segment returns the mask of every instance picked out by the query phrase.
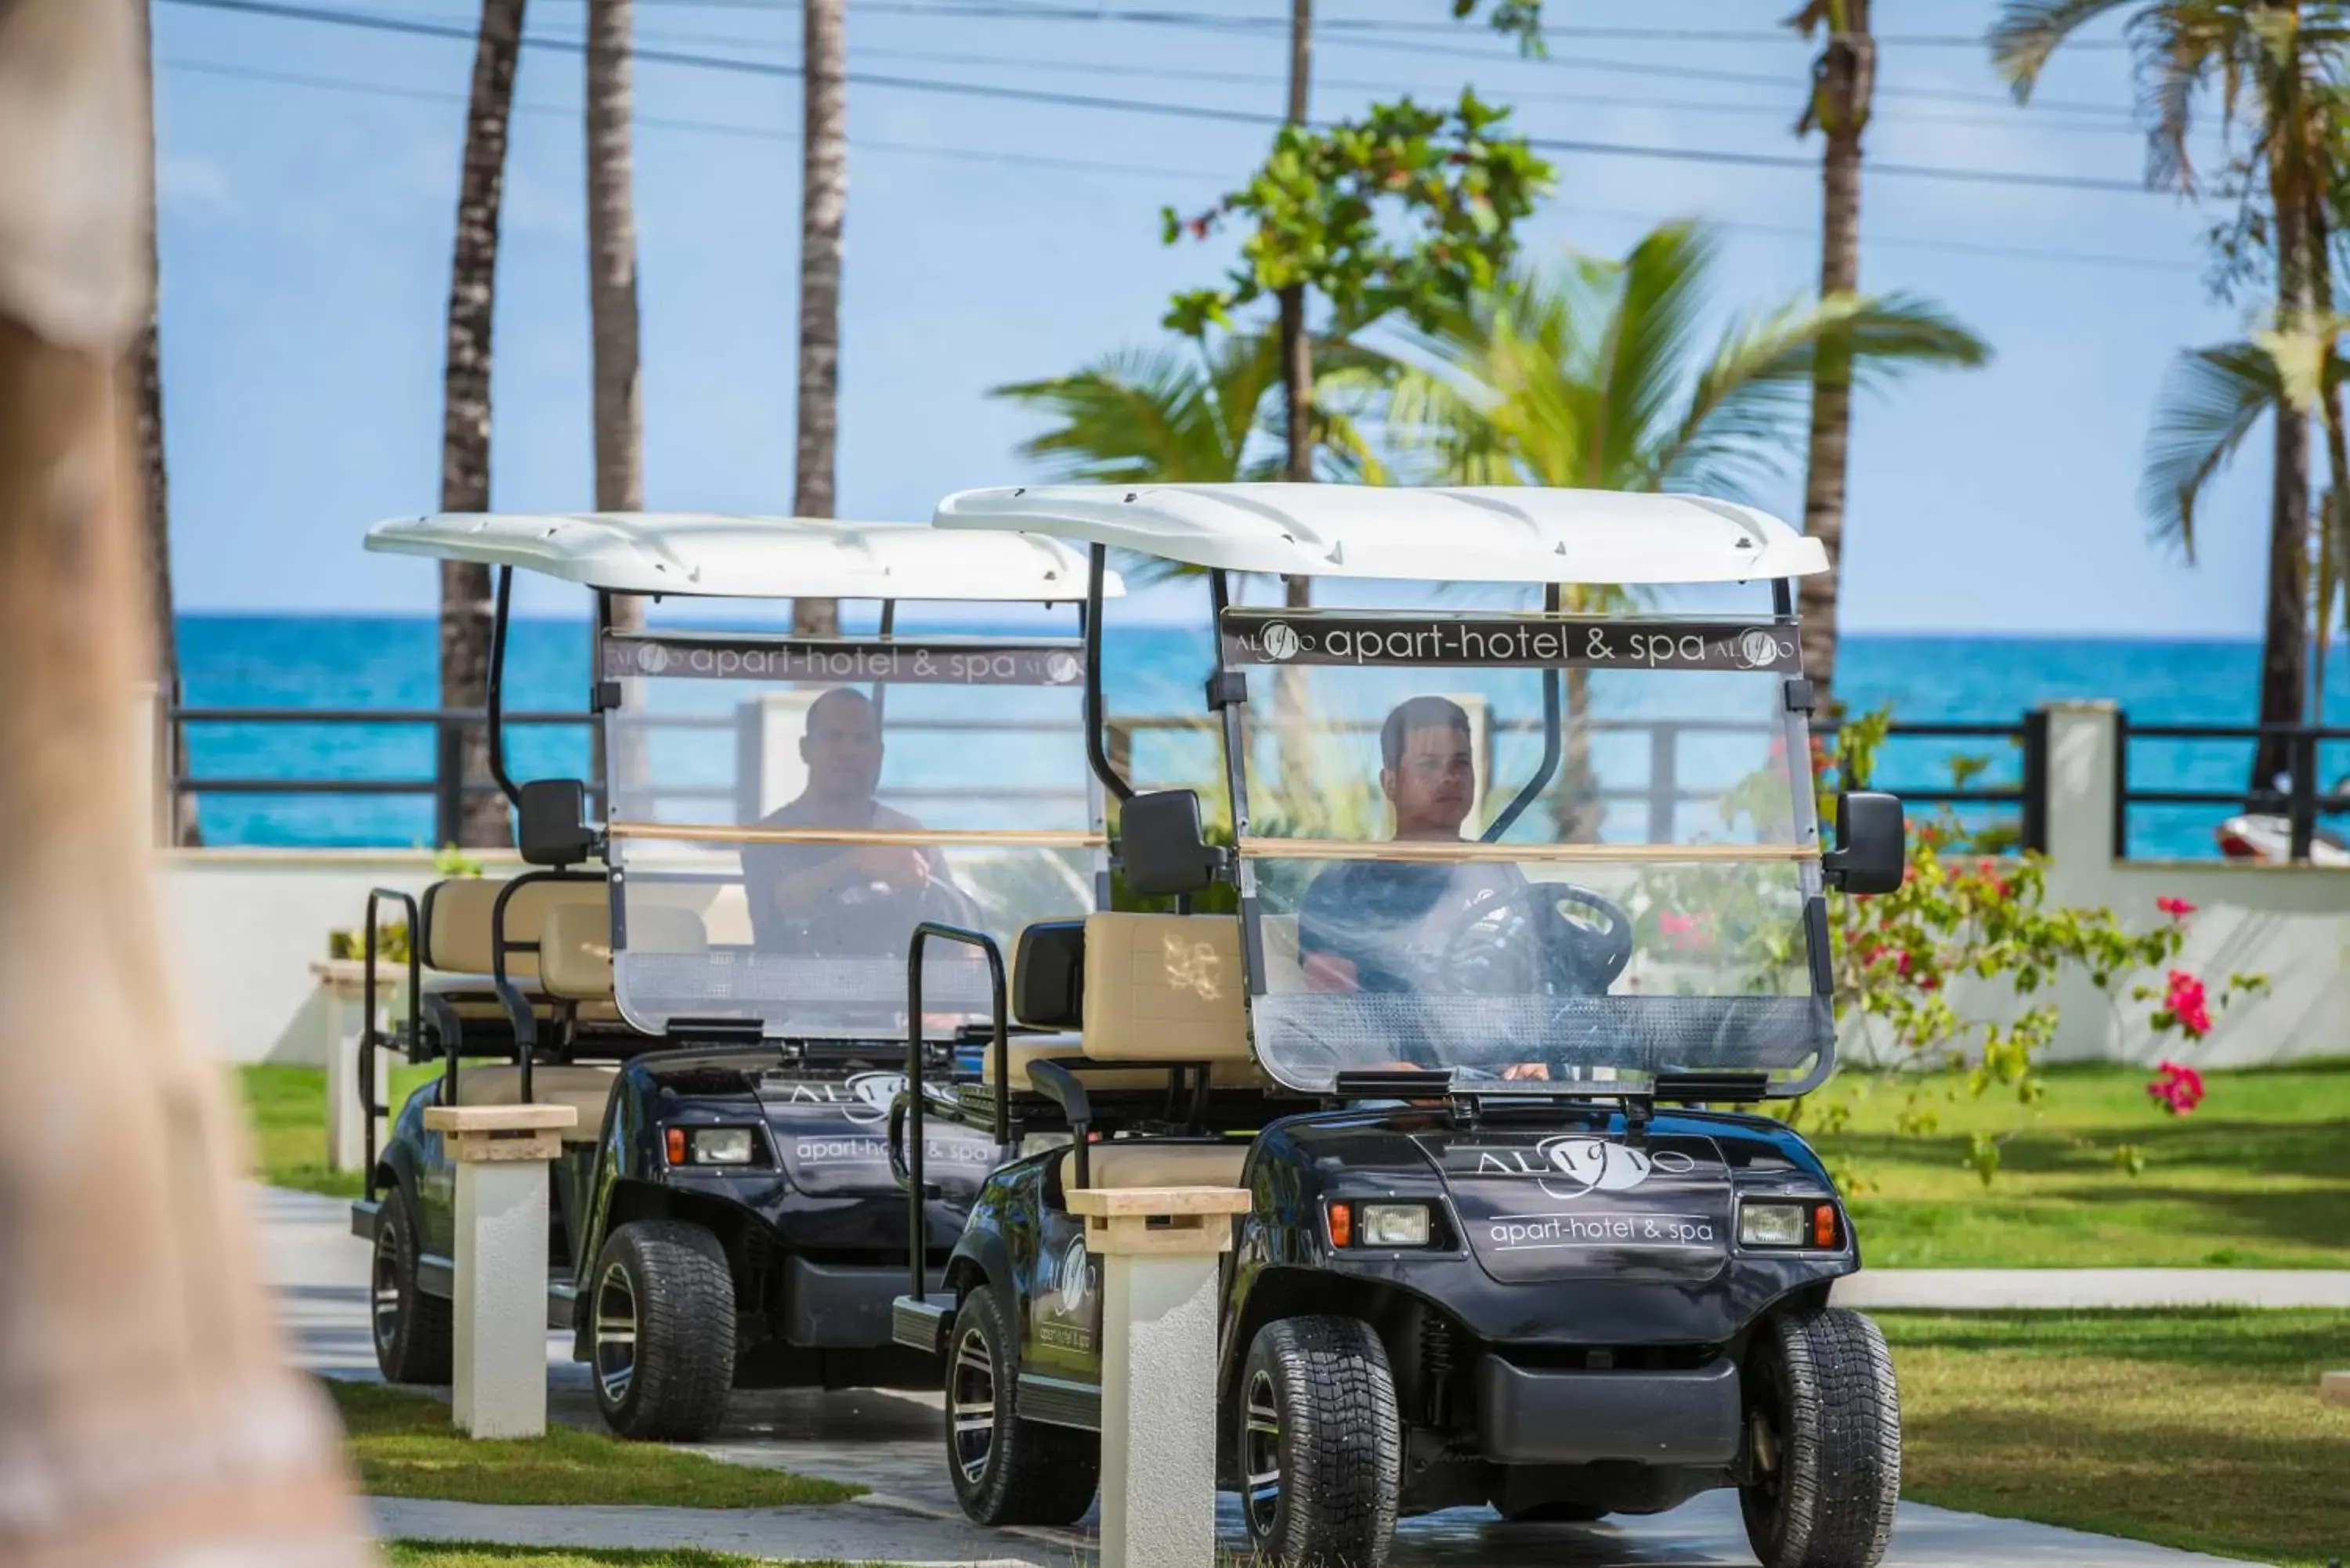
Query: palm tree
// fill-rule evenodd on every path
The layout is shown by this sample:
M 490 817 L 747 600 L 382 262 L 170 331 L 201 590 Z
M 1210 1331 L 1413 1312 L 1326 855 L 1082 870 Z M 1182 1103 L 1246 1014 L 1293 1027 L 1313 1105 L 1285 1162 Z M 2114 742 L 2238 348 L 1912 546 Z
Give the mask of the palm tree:
M 143 120 L 140 132 L 147 199 L 143 259 L 148 305 L 147 318 L 131 350 L 131 374 L 138 452 L 144 483 L 141 541 L 146 570 L 156 702 L 167 708 L 180 701 L 180 684 L 170 555 L 169 497 L 160 358 L 159 273 L 155 202 L 155 128 L 151 61 L 151 11 L 146 3 L 137 8 L 139 64 L 141 74 Z M 201 844 L 200 826 L 193 797 L 171 797 L 165 801 L 167 842 L 180 846 Z M 172 776 L 186 773 L 185 730 L 177 721 L 167 721 L 160 729 L 157 771 Z
M 643 506 L 642 432 L 637 248 L 633 215 L 631 60 L 634 0 L 588 0 L 586 64 L 587 204 L 592 360 L 595 502 L 598 511 L 638 511 Z M 614 619 L 641 625 L 643 606 L 632 596 L 619 596 L 614 603 Z
M 2249 138 L 2235 171 L 2244 177 L 2248 227 L 2266 233 L 2275 269 L 2277 331 L 2288 337 L 2305 335 L 2312 312 L 2331 310 L 2329 196 L 2342 178 L 2331 113 L 2350 37 L 2338 0 L 2009 0 L 1989 39 L 1996 65 L 2025 101 L 2054 51 L 2079 27 L 2111 12 L 2129 9 L 2124 33 L 2133 50 L 2140 99 L 2149 109 L 2148 185 L 2192 194 L 2199 181 L 2188 142 L 2199 92 L 2217 86 L 2221 122 Z M 2303 410 L 2292 406 L 2274 422 L 2268 583 L 2259 716 L 2262 724 L 2299 722 L 2305 717 L 2309 553 L 2311 535 L 2308 421 Z M 2340 394 L 2330 386 L 2322 389 L 2329 428 L 2328 453 L 2334 493 L 2350 496 L 2350 455 L 2345 452 Z M 2251 786 L 2264 790 L 2290 765 L 2287 738 L 2272 733 L 2256 743 Z
M 2350 369 L 2330 339 L 2316 356 L 2297 355 L 2274 334 L 2183 352 L 2174 361 L 2158 390 L 2141 483 L 2140 504 L 2158 538 L 2178 545 L 2192 562 L 2198 548 L 2198 511 L 2203 493 L 2264 417 L 2303 422 L 2322 393 L 2338 393 Z M 2317 643 L 2314 706 L 2320 722 L 2324 713 L 2324 661 L 2329 649 L 2335 596 L 2341 591 L 2343 542 L 2338 530 L 2327 530 L 2322 540 L 2313 607 Z M 2324 510 L 2330 517 L 2341 514 L 2331 494 Z M 2270 774 L 2255 777 L 2255 787 L 2266 787 Z
M 794 514 L 800 516 L 830 517 L 835 513 L 841 280 L 847 183 L 845 0 L 805 0 L 803 67 L 804 136 Z M 801 635 L 831 636 L 838 632 L 837 601 L 803 598 L 794 603 L 794 629 Z
M 448 309 L 441 505 L 445 512 L 483 512 L 490 503 L 491 340 L 503 183 L 515 78 L 525 0 L 484 0 L 469 100 Z M 486 703 L 490 636 L 490 576 L 486 566 L 443 561 L 441 566 L 440 700 L 442 708 L 480 708 Z M 468 787 L 459 814 L 459 843 L 471 846 L 504 845 L 511 836 L 505 804 L 496 794 Z M 479 724 L 464 726 L 455 761 L 458 778 L 469 787 L 489 783 L 487 735 Z
M 1807 37 L 1817 29 L 1825 31 L 1825 48 L 1814 63 L 1812 92 L 1797 127 L 1800 135 L 1817 128 L 1824 135 L 1820 297 L 1853 295 L 1858 288 L 1858 221 L 1863 136 L 1871 112 L 1875 61 L 1868 0 L 1808 0 L 1788 23 Z M 1805 578 L 1800 587 L 1804 665 L 1817 687 L 1823 711 L 1835 711 L 1832 692 L 1836 649 L 1841 552 L 1846 512 L 1852 389 L 1850 357 L 1840 343 L 1828 341 L 1816 356 L 1809 427 L 1804 529 L 1821 541 L 1829 561 L 1829 571 Z
M 1717 245 L 1706 229 L 1686 221 L 1659 226 L 1617 261 L 1575 254 L 1550 274 L 1521 270 L 1430 333 L 1412 334 L 1389 409 L 1391 434 L 1429 455 L 1445 483 L 1703 493 L 1739 500 L 1780 476 L 1799 442 L 1822 349 L 1831 346 L 1846 357 L 1851 384 L 1865 388 L 1918 366 L 1981 366 L 1990 356 L 1984 344 L 1938 308 L 1911 296 L 1803 297 L 1731 322 L 1708 349 L 1700 340 L 1700 321 L 1715 292 Z M 1574 718 L 1554 808 L 1563 839 L 1590 839 L 1598 828 L 1588 760 L 1587 674 L 1568 671 L 1568 705 Z M 1567 607 L 1580 613 L 1604 613 L 1624 604 L 1619 589 L 1570 588 Z

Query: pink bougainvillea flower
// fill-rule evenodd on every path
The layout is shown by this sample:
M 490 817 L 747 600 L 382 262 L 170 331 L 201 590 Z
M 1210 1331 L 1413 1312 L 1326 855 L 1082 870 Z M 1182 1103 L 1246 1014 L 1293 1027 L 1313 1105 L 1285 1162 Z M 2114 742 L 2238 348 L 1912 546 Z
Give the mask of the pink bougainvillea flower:
M 1686 950 L 1701 948 L 1709 945 L 1710 936 L 1707 928 L 1708 914 L 1701 911 L 1689 914 L 1660 912 L 1658 918 L 1659 933 L 1673 948 Z
M 2199 1074 L 2190 1067 L 2167 1060 L 2158 1064 L 2157 1076 L 2146 1085 L 2146 1092 L 2168 1114 L 2176 1116 L 2191 1113 L 2203 1099 L 2205 1091 Z
M 2197 906 L 2184 899 L 2168 897 L 2158 897 L 2155 901 L 2158 910 L 2173 920 L 2181 920 L 2196 912 Z
M 2201 1039 L 2211 1028 L 2206 989 L 2202 981 L 2185 970 L 2170 970 L 2167 976 L 2164 1009 L 2190 1039 Z

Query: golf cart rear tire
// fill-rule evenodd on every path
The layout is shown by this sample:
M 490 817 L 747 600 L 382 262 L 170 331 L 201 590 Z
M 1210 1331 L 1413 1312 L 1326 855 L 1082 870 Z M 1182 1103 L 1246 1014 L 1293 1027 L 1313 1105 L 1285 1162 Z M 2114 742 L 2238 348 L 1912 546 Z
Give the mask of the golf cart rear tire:
M 1773 1475 L 1741 1488 L 1741 1505 L 1751 1544 L 1763 1568 L 1875 1568 L 1887 1548 L 1898 1499 L 1901 1443 L 1898 1389 L 1889 1352 L 1877 1325 L 1860 1314 L 1834 1308 L 1781 1313 L 1762 1327 L 1748 1358 L 1746 1393 L 1750 1441 L 1767 1420 L 1776 1451 Z
M 380 1214 L 371 1270 L 370 1331 L 380 1373 L 388 1384 L 444 1385 L 452 1379 L 453 1306 L 449 1300 L 426 1294 L 419 1285 L 421 1235 L 414 1201 L 404 1183 L 388 1191 Z M 384 1303 L 376 1298 L 387 1288 L 396 1293 L 396 1303 Z
M 702 1226 L 656 1219 L 625 1224 L 607 1240 L 589 1282 L 589 1336 L 592 1379 L 599 1409 L 611 1430 L 626 1438 L 651 1441 L 696 1441 L 711 1437 L 723 1423 L 733 1381 L 736 1331 L 735 1298 L 730 1266 L 718 1240 Z M 633 1322 L 626 1381 L 614 1385 L 606 1335 L 619 1328 L 624 1313 Z
M 1243 1369 L 1236 1450 L 1242 1457 L 1242 1513 L 1255 1549 L 1273 1568 L 1380 1568 L 1387 1559 L 1398 1512 L 1403 1443 L 1392 1375 L 1383 1344 L 1369 1325 L 1355 1318 L 1316 1315 L 1278 1320 L 1258 1332 Z M 1280 1472 L 1269 1499 L 1258 1499 L 1249 1488 L 1253 1436 L 1261 1447 L 1268 1438 Z M 1266 1435 L 1260 1427 L 1267 1392 L 1278 1429 Z
M 1100 1445 L 1097 1434 L 1021 1418 L 1017 1413 L 1018 1336 L 989 1286 L 975 1287 L 963 1295 L 950 1334 L 945 1382 L 949 1417 L 946 1437 L 950 1474 L 963 1511 L 974 1521 L 988 1525 L 1070 1525 L 1084 1516 L 1098 1490 Z M 992 1407 L 986 1455 L 975 1477 L 965 1470 L 968 1455 L 955 1422 L 959 1379 L 967 1348 L 983 1356 Z

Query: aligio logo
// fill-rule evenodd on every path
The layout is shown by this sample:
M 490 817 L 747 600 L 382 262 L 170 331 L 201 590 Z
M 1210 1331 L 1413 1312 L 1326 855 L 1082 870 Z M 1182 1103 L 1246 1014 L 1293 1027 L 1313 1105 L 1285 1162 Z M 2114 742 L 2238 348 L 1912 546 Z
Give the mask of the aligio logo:
M 1655 1171 L 1673 1175 L 1686 1174 L 1695 1168 L 1695 1161 L 1688 1155 L 1664 1149 L 1651 1153 L 1602 1137 L 1570 1135 L 1545 1138 L 1536 1147 L 1541 1188 L 1548 1196 L 1561 1200 L 1579 1198 L 1592 1191 L 1626 1191 L 1641 1186 Z
M 658 643 L 639 643 L 635 649 L 635 662 L 639 670 L 646 675 L 660 675 L 667 669 L 669 662 L 668 651 Z
M 1298 632 L 1286 622 L 1274 621 L 1266 624 L 1260 635 L 1260 644 L 1265 657 L 1275 661 L 1284 661 L 1295 657 L 1302 649 L 1302 640 Z
M 1778 638 L 1767 628 L 1752 628 L 1741 634 L 1735 646 L 1735 657 L 1740 666 L 1749 669 L 1766 669 L 1773 666 L 1784 656 L 1792 656 L 1793 649 L 1783 647 Z
M 1053 1306 L 1055 1313 L 1066 1319 L 1075 1319 L 1082 1314 L 1089 1297 L 1090 1286 L 1087 1254 L 1083 1235 L 1072 1239 L 1061 1255 L 1057 1270 Z
M 1045 665 L 1045 672 L 1048 683 L 1058 685 L 1074 684 L 1082 675 L 1082 667 L 1075 655 L 1064 650 L 1056 650 L 1047 656 Z
M 846 1084 L 852 1098 L 844 1105 L 846 1118 L 855 1125 L 872 1125 L 884 1119 L 898 1095 L 906 1088 L 905 1074 L 893 1072 L 868 1072 L 851 1076 Z

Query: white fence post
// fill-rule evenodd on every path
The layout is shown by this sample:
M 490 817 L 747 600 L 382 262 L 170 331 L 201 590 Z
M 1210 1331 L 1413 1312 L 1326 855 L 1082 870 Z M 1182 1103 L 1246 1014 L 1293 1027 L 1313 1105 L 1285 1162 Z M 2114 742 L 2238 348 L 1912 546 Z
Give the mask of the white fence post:
M 1197 1568 L 1214 1561 L 1214 1474 L 1217 1410 L 1218 1259 L 1232 1246 L 1232 1218 L 1252 1207 L 1248 1192 L 1223 1187 L 1070 1190 L 1070 1210 L 1087 1218 L 1087 1248 L 1104 1259 L 1101 1525 L 1101 1568 Z
M 327 1085 L 327 1168 L 334 1171 L 358 1170 L 365 1160 L 364 1131 L 369 1115 L 358 1068 L 361 1037 L 371 1028 L 380 1028 L 383 1020 L 363 1018 L 364 961 L 314 961 L 310 971 L 319 980 Z M 378 1046 L 374 1063 L 376 1094 L 389 1096 L 392 1054 Z M 379 971 L 379 1008 L 389 1005 L 392 971 Z M 380 1121 L 378 1147 L 383 1142 Z
M 423 1113 L 426 1128 L 442 1133 L 456 1164 L 452 1417 L 457 1428 L 476 1438 L 536 1438 L 545 1433 L 546 1401 L 546 1325 L 547 1286 L 548 1162 L 560 1156 L 560 1131 L 576 1126 L 578 1113 L 570 1106 L 532 1104 L 508 1106 L 432 1106 Z

